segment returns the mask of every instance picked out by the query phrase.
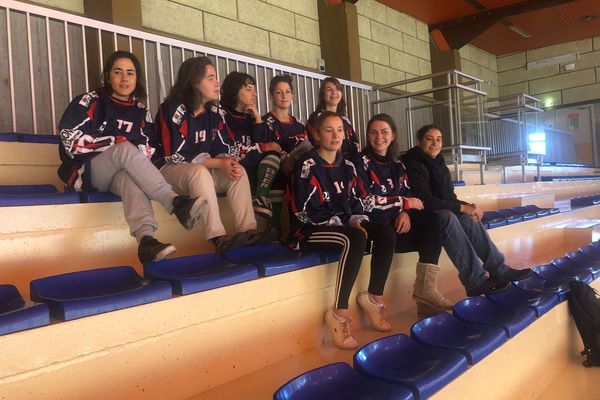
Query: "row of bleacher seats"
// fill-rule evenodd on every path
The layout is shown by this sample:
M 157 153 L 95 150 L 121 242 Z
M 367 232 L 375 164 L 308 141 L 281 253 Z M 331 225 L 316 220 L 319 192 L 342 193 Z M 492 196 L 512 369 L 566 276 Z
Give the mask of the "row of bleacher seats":
M 540 181 L 545 182 L 550 182 L 571 181 L 577 181 L 596 180 L 600 180 L 600 175 L 579 175 L 575 176 L 542 176 Z M 535 177 L 536 182 L 538 177 Z
M 277 400 L 303 400 L 319 398 L 336 399 L 360 399 L 367 398 L 390 399 L 425 399 L 432 395 L 467 370 L 468 366 L 477 363 L 544 314 L 567 298 L 571 281 L 581 281 L 589 283 L 600 276 L 600 242 L 594 242 L 547 264 L 533 268 L 534 274 L 530 277 L 514 284 L 506 291 L 482 297 L 468 298 L 454 305 L 452 314 L 442 313 L 416 322 L 410 329 L 410 335 L 398 334 L 376 340 L 362 347 L 354 354 L 353 361 L 354 368 L 345 363 L 330 364 L 307 372 L 282 385 L 272 396 Z
M 485 211 L 482 222 L 486 228 L 490 229 L 515 223 L 529 220 L 545 216 L 557 214 L 561 211 L 557 208 L 543 208 L 533 205 L 527 205 L 518 207 L 506 208 L 493 211 Z
M 40 144 L 57 144 L 60 142 L 60 138 L 58 135 L 44 134 L 32 134 L 24 133 L 6 132 L 2 132 L 0 135 L 0 141 L 9 142 L 37 143 Z
M 327 263 L 330 256 L 319 253 L 302 253 L 294 252 L 279 244 L 271 244 L 259 246 L 239 248 L 227 252 L 224 259 L 213 253 L 174 258 L 144 265 L 144 279 L 131 266 L 119 266 L 81 271 L 57 275 L 33 280 L 30 284 L 30 297 L 35 302 L 42 303 L 45 314 L 59 320 L 70 320 L 91 315 L 167 299 L 174 295 L 184 295 L 234 284 L 259 278 Z M 4 319 L 11 322 L 13 317 L 18 319 L 30 312 L 13 285 L 4 285 L 7 294 L 0 293 L 0 325 Z M 0 333 L 8 333 L 49 323 L 48 316 L 43 320 L 37 319 L 35 324 L 0 327 Z
M 586 196 L 582 196 L 573 198 L 570 201 L 571 208 L 582 207 L 600 204 L 600 195 L 590 195 Z
M 173 295 L 185 295 L 330 262 L 336 255 L 317 253 L 302 253 L 293 252 L 278 244 L 265 245 L 235 249 L 226 253 L 224 259 L 213 253 L 176 258 L 144 265 L 144 278 L 138 275 L 132 267 L 120 266 L 75 272 L 36 279 L 30 283 L 31 299 L 43 305 L 28 306 L 12 285 L 3 285 L 0 294 L 0 324 L 31 312 L 37 309 L 31 325 L 0 326 L 0 332 L 5 333 L 25 329 L 48 322 L 48 318 L 40 319 L 39 313 L 49 313 L 55 319 L 68 320 L 169 298 Z M 490 300 L 500 303 L 530 306 L 538 317 L 551 308 L 542 294 L 555 294 L 558 301 L 564 301 L 569 290 L 568 282 L 573 279 L 589 282 L 600 276 L 600 241 L 545 264 L 534 268 L 534 275 L 518 283 L 508 291 L 490 296 Z M 465 305 L 476 303 L 481 300 L 467 299 Z

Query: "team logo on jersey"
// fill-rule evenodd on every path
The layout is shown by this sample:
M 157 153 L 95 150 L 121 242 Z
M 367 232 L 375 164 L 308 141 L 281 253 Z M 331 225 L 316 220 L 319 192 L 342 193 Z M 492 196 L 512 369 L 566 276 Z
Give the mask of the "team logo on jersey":
M 185 159 L 182 155 L 178 153 L 174 153 L 173 155 L 165 157 L 166 163 L 177 164 L 185 161 Z
M 301 211 L 296 213 L 295 214 L 299 221 L 306 224 L 311 223 L 311 221 L 308 215 L 305 211 Z
M 178 106 L 172 118 L 173 124 L 174 122 L 177 126 L 178 125 L 180 124 L 184 114 L 185 114 L 186 110 L 185 105 L 182 104 Z
M 300 177 L 303 179 L 307 179 L 310 173 L 310 169 L 315 165 L 315 162 L 313 158 L 309 158 L 303 162 L 301 173 Z
M 98 97 L 95 91 L 94 91 L 84 94 L 79 102 L 79 104 L 87 108 L 94 99 Z

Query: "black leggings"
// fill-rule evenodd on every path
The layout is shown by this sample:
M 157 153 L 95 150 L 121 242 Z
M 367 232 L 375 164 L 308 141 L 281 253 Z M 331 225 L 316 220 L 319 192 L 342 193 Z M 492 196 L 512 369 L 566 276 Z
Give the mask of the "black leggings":
M 408 210 L 411 224 L 411 228 L 408 233 L 397 234 L 395 253 L 403 253 L 415 251 L 419 252 L 419 262 L 433 264 L 438 264 L 439 258 L 441 251 L 441 236 L 440 225 L 438 216 L 434 212 L 422 210 Z
M 300 244 L 301 250 L 329 252 L 341 250 L 335 287 L 335 299 L 334 308 L 347 309 L 349 297 L 353 286 L 358 274 L 366 247 L 367 238 L 360 229 L 347 226 L 318 226 L 311 229 L 304 240 Z M 396 235 L 391 225 L 364 221 L 361 225 L 368 232 L 368 237 L 373 243 L 369 288 L 369 293 L 376 295 L 383 295 L 384 288 L 391 264 L 396 244 Z

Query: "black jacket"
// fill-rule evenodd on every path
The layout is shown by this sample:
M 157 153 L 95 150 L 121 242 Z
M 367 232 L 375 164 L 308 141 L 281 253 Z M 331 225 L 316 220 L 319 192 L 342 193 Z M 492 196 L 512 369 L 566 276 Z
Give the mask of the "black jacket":
M 459 213 L 461 204 L 467 204 L 458 199 L 454 191 L 450 173 L 441 154 L 434 158 L 424 153 L 420 147 L 415 146 L 402 156 L 402 160 L 407 170 L 409 183 L 412 194 L 423 201 L 425 209 L 430 210 L 449 210 L 455 213 Z

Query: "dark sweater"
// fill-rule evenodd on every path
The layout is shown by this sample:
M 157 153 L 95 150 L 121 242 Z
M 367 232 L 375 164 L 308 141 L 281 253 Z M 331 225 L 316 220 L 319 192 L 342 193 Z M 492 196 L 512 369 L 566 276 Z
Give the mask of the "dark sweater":
M 430 210 L 449 210 L 455 213 L 459 213 L 461 204 L 467 204 L 458 199 L 454 191 L 449 170 L 445 164 L 444 158 L 440 153 L 435 159 L 424 153 L 420 147 L 415 146 L 402 156 L 402 160 L 406 168 L 411 191 L 414 196 L 419 198 L 423 201 L 425 209 Z

